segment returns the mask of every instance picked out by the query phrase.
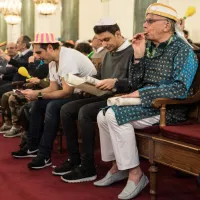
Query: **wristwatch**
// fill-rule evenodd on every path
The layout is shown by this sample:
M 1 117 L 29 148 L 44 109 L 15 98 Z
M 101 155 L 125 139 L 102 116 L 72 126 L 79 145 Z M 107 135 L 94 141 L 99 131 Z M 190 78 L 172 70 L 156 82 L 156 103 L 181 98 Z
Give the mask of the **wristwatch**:
M 43 93 L 39 92 L 37 98 L 38 96 L 38 100 L 42 100 L 43 98 L 42 94 Z

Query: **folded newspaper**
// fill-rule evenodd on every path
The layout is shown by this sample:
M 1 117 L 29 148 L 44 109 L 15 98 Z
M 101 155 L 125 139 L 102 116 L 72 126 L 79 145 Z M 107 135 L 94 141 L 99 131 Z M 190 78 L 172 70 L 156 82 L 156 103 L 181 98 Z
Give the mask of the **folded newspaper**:
M 126 98 L 116 97 L 112 97 L 107 100 L 107 105 L 110 106 L 114 105 L 121 106 L 136 105 L 140 105 L 141 103 L 141 99 L 139 98 Z
M 65 77 L 65 81 L 71 86 L 79 89 L 86 92 L 97 96 L 101 96 L 105 94 L 110 94 L 113 92 L 106 90 L 108 91 L 101 90 L 95 87 L 95 85 L 99 83 L 100 80 L 94 78 L 89 76 L 83 77 L 79 77 L 75 75 L 68 73 Z

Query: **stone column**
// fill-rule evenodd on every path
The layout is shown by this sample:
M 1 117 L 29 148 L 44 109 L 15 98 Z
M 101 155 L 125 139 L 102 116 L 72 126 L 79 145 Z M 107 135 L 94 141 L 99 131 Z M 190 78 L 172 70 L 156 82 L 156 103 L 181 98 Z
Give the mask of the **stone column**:
M 30 37 L 33 41 L 34 37 L 35 31 L 35 6 L 33 0 L 22 0 L 22 9 L 21 14 L 22 18 L 21 25 L 21 33 L 22 35 L 26 35 Z
M 135 0 L 134 5 L 134 12 L 133 29 L 133 34 L 135 35 L 136 33 L 143 32 L 144 28 L 143 30 L 143 25 L 142 21 L 146 20 L 145 19 L 145 14 L 146 10 L 150 4 L 157 2 L 157 0 Z
M 71 39 L 75 41 L 79 38 L 79 0 L 62 0 L 62 11 L 61 16 L 62 22 L 61 29 L 61 36 L 62 40 L 66 40 Z
M 4 21 L 4 17 L 3 14 L 0 14 L 0 43 L 6 41 L 7 41 L 7 25 L 5 19 Z

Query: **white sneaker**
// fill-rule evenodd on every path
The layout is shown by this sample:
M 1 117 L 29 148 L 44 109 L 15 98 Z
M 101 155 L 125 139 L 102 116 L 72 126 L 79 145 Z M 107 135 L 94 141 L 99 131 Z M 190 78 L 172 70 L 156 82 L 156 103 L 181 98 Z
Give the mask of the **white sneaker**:
M 0 128 L 0 133 L 3 133 L 11 129 L 12 127 L 12 125 L 7 125 L 5 122 Z
M 21 127 L 19 128 L 15 128 L 17 127 L 11 126 L 13 127 L 2 136 L 10 138 L 21 136 L 21 135 L 23 132 Z

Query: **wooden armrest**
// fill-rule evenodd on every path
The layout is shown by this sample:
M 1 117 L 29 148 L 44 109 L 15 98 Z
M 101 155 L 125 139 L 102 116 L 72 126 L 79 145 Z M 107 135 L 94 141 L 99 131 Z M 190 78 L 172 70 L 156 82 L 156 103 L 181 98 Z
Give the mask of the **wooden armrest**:
M 196 92 L 193 96 L 189 97 L 188 97 L 185 99 L 180 100 L 168 98 L 158 98 L 153 100 L 152 102 L 152 106 L 155 108 L 159 108 L 163 105 L 168 105 L 189 104 L 196 103 L 200 101 L 200 91 Z
M 153 100 L 152 102 L 152 106 L 155 108 L 160 108 L 160 127 L 166 126 L 166 105 L 178 105 L 191 104 L 196 103 L 200 101 L 200 91 L 197 92 L 192 96 L 185 99 L 180 100 L 168 98 L 158 98 Z
M 163 105 L 172 105 L 185 104 L 189 104 L 194 103 L 193 100 L 193 98 L 192 97 L 188 97 L 188 98 L 181 100 L 172 99 L 168 98 L 158 98 L 152 101 L 152 106 L 155 108 L 159 108 Z

